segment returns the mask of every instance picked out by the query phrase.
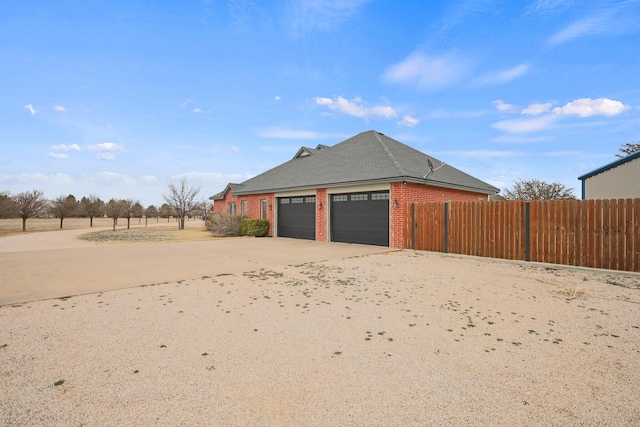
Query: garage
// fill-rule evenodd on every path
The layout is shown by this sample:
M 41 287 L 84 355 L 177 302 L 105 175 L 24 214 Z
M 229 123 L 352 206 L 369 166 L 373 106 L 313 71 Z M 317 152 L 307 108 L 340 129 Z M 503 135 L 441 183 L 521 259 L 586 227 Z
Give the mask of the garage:
M 301 239 L 315 240 L 316 236 L 316 219 L 315 215 L 316 207 L 316 200 L 315 196 L 302 196 L 298 197 L 283 197 L 277 198 L 278 207 L 277 218 L 277 236 Z
M 353 243 L 384 246 L 389 246 L 389 191 L 384 191 L 343 194 L 331 194 L 331 240 L 335 242 Z

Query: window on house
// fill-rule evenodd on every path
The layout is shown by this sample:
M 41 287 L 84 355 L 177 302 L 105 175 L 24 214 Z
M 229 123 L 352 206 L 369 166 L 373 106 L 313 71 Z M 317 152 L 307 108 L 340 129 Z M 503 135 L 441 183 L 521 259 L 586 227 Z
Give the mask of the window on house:
M 241 202 L 241 216 L 246 217 L 247 215 L 247 202 L 248 201 L 244 200 L 242 201 Z
M 389 193 L 387 192 L 383 193 L 372 193 L 371 195 L 371 199 L 374 200 L 389 200 Z
M 315 195 L 314 197 L 305 197 L 305 203 L 315 203 L 316 201 Z
M 348 196 L 346 195 L 333 195 L 332 197 L 332 201 L 335 202 L 343 202 L 348 201 Z
M 291 203 L 297 204 L 298 203 L 302 203 L 304 202 L 304 198 L 300 197 L 293 197 L 295 198 L 291 198 Z
M 228 206 L 228 213 L 231 215 L 236 215 L 236 203 L 229 203 Z
M 267 200 L 265 199 L 261 199 L 260 204 L 261 208 L 260 209 L 260 216 L 262 219 L 266 219 L 267 217 Z
M 364 201 L 368 200 L 368 194 L 355 194 L 351 195 L 351 201 Z

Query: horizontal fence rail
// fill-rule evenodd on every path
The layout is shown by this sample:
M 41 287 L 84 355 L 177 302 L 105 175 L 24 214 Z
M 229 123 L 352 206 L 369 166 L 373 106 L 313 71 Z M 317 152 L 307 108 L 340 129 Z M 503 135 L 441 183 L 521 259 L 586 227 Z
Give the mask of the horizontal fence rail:
M 640 272 L 640 199 L 613 199 L 604 200 L 503 201 L 491 202 L 404 203 L 404 248 L 497 258 Z

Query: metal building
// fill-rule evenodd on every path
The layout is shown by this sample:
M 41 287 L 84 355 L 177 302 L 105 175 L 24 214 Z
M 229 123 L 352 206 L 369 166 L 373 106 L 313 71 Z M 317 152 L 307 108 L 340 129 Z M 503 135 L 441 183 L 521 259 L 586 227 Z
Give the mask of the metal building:
M 640 151 L 633 153 L 581 176 L 577 178 L 582 181 L 582 199 L 613 199 L 640 198 Z

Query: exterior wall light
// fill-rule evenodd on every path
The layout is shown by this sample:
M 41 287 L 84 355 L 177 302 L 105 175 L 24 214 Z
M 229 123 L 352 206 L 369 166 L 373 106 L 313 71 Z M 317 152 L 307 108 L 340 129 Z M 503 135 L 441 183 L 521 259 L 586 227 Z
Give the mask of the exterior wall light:
M 396 208 L 398 208 L 398 200 L 396 199 L 394 199 L 393 207 Z
M 323 206 L 322 202 L 319 202 L 318 209 L 321 210 L 322 210 Z

